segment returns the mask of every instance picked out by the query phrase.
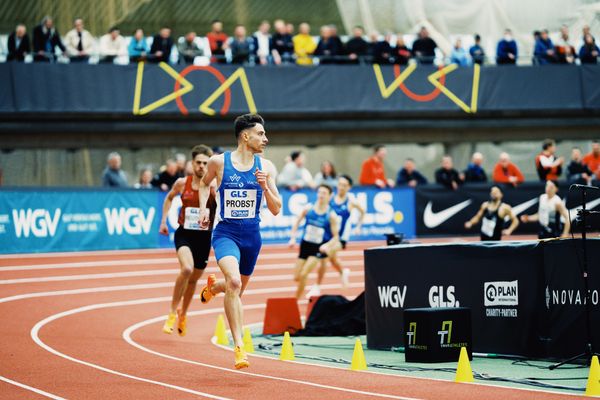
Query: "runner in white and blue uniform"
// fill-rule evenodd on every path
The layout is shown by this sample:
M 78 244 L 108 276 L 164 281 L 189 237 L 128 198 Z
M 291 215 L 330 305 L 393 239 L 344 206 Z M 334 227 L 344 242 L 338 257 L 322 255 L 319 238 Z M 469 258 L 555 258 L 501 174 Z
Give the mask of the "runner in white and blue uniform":
M 338 224 L 340 228 L 340 246 L 333 247 L 329 254 L 329 259 L 333 267 L 340 275 L 342 281 L 342 285 L 345 289 L 349 284 L 350 269 L 342 267 L 337 256 L 338 251 L 346 248 L 346 245 L 350 238 L 352 229 L 352 224 L 350 220 L 351 215 L 354 210 L 358 211 L 359 217 L 354 231 L 360 231 L 366 210 L 355 200 L 350 198 L 348 194 L 352 186 L 353 182 L 351 177 L 347 175 L 342 175 L 338 178 L 337 191 L 330 201 L 330 205 L 332 209 L 338 216 Z M 307 298 L 320 295 L 320 285 L 322 284 L 326 270 L 327 259 L 322 259 L 318 272 L 317 281 L 306 294 Z
M 317 202 L 313 205 L 308 205 L 300 214 L 292 227 L 289 245 L 293 247 L 296 242 L 296 233 L 301 221 L 305 219 L 304 231 L 300 246 L 300 250 L 296 265 L 294 278 L 298 283 L 296 297 L 300 298 L 303 294 L 307 278 L 310 273 L 318 263 L 319 259 L 328 257 L 333 248 L 339 247 L 339 234 L 338 217 L 332 209 L 329 204 L 331 198 L 332 190 L 329 186 L 322 184 L 317 188 Z
M 235 369 L 248 367 L 249 363 L 243 347 L 242 335 L 243 317 L 241 297 L 253 272 L 262 243 L 259 230 L 261 201 L 264 199 L 270 212 L 276 216 L 281 210 L 281 200 L 275 182 L 276 171 L 272 162 L 259 156 L 264 150 L 268 142 L 265 132 L 263 119 L 257 114 L 245 114 L 235 119 L 235 132 L 238 143 L 236 150 L 211 157 L 208 166 L 208 171 L 204 178 L 204 183 L 210 183 L 213 179 L 217 178 L 217 224 L 213 231 L 212 244 L 219 267 L 224 275 L 224 280 L 216 280 L 216 275 L 209 275 L 207 284 L 201 291 L 201 302 L 206 303 L 219 293 L 225 293 L 224 305 L 234 343 Z M 202 210 L 203 222 L 208 220 L 205 210 Z M 200 199 L 201 207 L 204 202 Z

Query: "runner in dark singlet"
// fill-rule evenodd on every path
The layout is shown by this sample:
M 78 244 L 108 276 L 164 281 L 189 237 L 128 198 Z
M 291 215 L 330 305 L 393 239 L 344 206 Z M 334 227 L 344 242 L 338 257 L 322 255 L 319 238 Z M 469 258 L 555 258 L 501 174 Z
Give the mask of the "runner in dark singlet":
M 490 191 L 490 199 L 482 204 L 479 211 L 475 216 L 465 223 L 465 228 L 469 229 L 474 225 L 482 221 L 480 232 L 482 241 L 497 241 L 501 240 L 502 236 L 509 236 L 517 227 L 519 223 L 510 206 L 502 201 L 503 194 L 499 187 L 493 186 Z M 505 221 L 508 217 L 511 222 L 510 226 L 504 230 Z

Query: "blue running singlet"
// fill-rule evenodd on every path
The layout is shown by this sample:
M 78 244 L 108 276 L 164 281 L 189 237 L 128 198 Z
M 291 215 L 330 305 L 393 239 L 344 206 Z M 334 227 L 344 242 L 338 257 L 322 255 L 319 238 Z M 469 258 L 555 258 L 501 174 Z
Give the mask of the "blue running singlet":
M 212 242 L 217 261 L 227 256 L 234 256 L 238 261 L 240 273 L 247 276 L 252 275 L 262 244 L 259 228 L 260 218 L 260 207 L 263 194 L 263 190 L 258 183 L 254 174 L 257 168 L 262 169 L 260 157 L 255 154 L 253 167 L 246 171 L 239 171 L 235 169 L 231 160 L 231 152 L 225 152 L 222 180 L 217 192 L 218 202 L 217 225 L 213 232 Z
M 305 219 L 306 220 L 302 240 L 303 241 L 316 244 L 321 244 L 331 240 L 332 236 L 331 226 L 329 218 L 332 210 L 329 206 L 324 214 L 319 214 L 317 213 L 314 207 L 307 212 Z
M 351 215 L 349 204 L 349 197 L 346 197 L 345 201 L 339 204 L 335 200 L 335 195 L 330 202 L 330 206 L 333 211 L 338 215 L 338 222 L 339 228 L 340 240 L 344 241 L 348 241 L 350 234 L 350 224 L 347 223 Z

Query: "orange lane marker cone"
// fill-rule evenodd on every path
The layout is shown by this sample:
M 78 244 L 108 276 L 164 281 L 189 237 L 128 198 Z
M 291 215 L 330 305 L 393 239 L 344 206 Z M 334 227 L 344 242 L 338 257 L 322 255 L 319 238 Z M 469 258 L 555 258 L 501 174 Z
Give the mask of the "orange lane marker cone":
M 600 396 L 600 366 L 598 356 L 593 356 L 591 362 L 588 380 L 587 382 L 585 394 L 587 396 Z
M 366 362 L 361 342 L 359 338 L 357 338 L 355 344 L 352 360 L 350 367 L 351 370 L 356 371 L 360 371 L 367 370 Z
M 215 335 L 217 339 L 217 344 L 222 345 L 229 345 L 229 339 L 226 332 L 226 329 L 223 315 L 221 313 L 218 317 L 215 329 L 214 337 Z
M 295 360 L 295 357 L 293 347 L 290 336 L 288 331 L 284 332 L 284 337 L 281 351 L 280 356 L 280 360 L 287 361 L 291 361 Z
M 455 382 L 473 382 L 474 380 L 472 370 L 471 368 L 467 351 L 465 347 L 461 347 L 455 379 Z
M 248 353 L 254 353 L 255 349 L 253 343 L 251 334 L 250 330 L 247 326 L 244 330 L 243 335 L 244 350 Z

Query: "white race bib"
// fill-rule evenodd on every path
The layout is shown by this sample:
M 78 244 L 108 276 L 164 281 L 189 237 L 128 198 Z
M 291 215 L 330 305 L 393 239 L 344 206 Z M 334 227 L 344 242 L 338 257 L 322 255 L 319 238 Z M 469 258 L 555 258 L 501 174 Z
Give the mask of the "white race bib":
M 493 237 L 495 228 L 496 226 L 496 221 L 491 219 L 483 218 L 482 221 L 481 232 L 485 235 L 489 237 Z
M 256 214 L 257 189 L 224 189 L 224 217 L 232 219 L 248 219 L 255 218 Z
M 305 232 L 303 240 L 307 242 L 318 244 L 321 244 L 323 241 L 325 230 L 324 228 L 315 226 L 313 225 L 307 225 L 305 228 Z
M 197 207 L 186 207 L 185 212 L 184 229 L 189 230 L 208 230 L 208 226 L 204 228 L 201 227 L 200 222 L 200 209 Z

